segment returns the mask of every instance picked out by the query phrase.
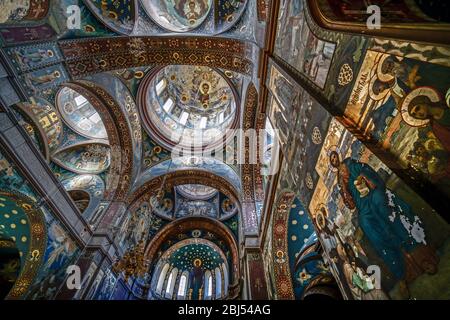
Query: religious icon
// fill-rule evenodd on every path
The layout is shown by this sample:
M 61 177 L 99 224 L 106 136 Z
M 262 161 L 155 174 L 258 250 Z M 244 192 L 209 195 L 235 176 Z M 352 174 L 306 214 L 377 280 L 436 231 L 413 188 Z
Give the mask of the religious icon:
M 207 109 L 209 106 L 210 96 L 210 92 L 211 86 L 209 82 L 205 81 L 203 81 L 200 85 L 200 101 L 205 109 Z
M 435 273 L 437 269 L 437 258 L 433 250 L 426 243 L 420 219 L 414 213 L 407 203 L 386 187 L 385 183 L 377 172 L 367 164 L 358 161 L 351 158 L 347 158 L 341 161 L 337 147 L 331 147 L 329 151 L 329 160 L 331 168 L 338 174 L 338 183 L 344 204 L 351 210 L 357 210 L 358 226 L 368 240 L 371 246 L 386 265 L 395 278 L 399 281 L 404 295 L 408 295 L 406 281 L 411 281 L 423 272 Z M 405 225 L 405 221 L 415 226 L 407 229 Z M 428 266 L 429 262 L 434 265 L 433 271 Z
M 419 87 L 409 93 L 409 94 L 405 99 L 401 107 L 403 120 L 410 126 L 419 127 L 427 125 L 430 125 L 433 133 L 447 152 L 450 152 L 450 107 L 446 105 L 444 101 L 442 101 L 438 92 L 432 88 L 428 87 Z

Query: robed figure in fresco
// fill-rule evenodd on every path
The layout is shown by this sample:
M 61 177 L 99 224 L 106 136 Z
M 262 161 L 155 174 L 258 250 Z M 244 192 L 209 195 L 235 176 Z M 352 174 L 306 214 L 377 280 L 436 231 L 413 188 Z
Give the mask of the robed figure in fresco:
M 441 101 L 433 102 L 428 96 L 416 96 L 406 106 L 409 116 L 413 118 L 417 121 L 421 121 L 428 122 L 434 134 L 447 152 L 450 152 L 450 108 Z
M 195 259 L 193 262 L 193 268 L 190 274 L 190 280 L 189 278 L 190 288 L 190 299 L 193 300 L 199 300 L 202 296 L 202 289 L 204 281 L 203 282 L 204 274 L 202 267 L 202 263 L 201 259 Z
M 356 209 L 358 217 L 358 225 L 376 253 L 383 261 L 400 285 L 400 289 L 406 294 L 408 289 L 405 283 L 413 280 L 424 271 L 431 274 L 437 272 L 437 256 L 426 243 L 424 231 L 420 224 L 420 220 L 406 203 L 387 188 L 384 182 L 377 172 L 367 164 L 359 162 L 351 158 L 347 158 L 341 162 L 337 151 L 331 151 L 329 155 L 330 165 L 338 172 L 338 182 L 340 189 L 340 193 L 346 206 L 351 210 Z

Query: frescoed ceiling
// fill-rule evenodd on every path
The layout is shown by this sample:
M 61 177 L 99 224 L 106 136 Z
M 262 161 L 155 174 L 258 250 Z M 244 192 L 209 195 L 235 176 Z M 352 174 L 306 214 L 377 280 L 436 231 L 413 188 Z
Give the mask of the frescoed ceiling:
M 222 137 L 227 129 L 231 128 L 236 120 L 237 103 L 235 99 L 235 92 L 225 76 L 208 67 L 178 66 L 168 66 L 158 72 L 146 87 L 145 100 L 145 106 L 141 106 L 144 118 L 150 123 L 146 123 L 149 132 L 162 144 L 168 147 L 175 144 L 190 145 L 196 140 L 197 145 L 210 145 Z
M 178 244 L 178 248 L 171 254 L 169 260 L 172 265 L 176 267 L 180 270 L 190 270 L 194 268 L 194 264 L 199 265 L 204 270 L 213 270 L 217 267 L 221 266 L 221 264 L 225 262 L 223 258 L 223 252 L 217 251 L 217 247 L 210 245 L 205 241 L 191 240 L 183 245 Z
M 141 0 L 142 5 L 150 18 L 159 26 L 168 31 L 179 33 L 195 32 L 199 29 L 207 30 L 207 33 L 212 33 L 216 34 L 225 32 L 235 25 L 241 18 L 246 8 L 247 0 L 221 0 L 217 1 L 207 0 L 183 0 L 179 1 L 171 0 L 166 1 L 164 0 Z

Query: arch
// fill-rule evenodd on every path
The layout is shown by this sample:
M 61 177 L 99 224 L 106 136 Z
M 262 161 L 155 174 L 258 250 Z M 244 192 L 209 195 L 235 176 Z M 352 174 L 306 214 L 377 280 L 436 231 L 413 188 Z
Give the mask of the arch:
M 91 82 L 83 80 L 65 83 L 63 87 L 68 87 L 82 95 L 89 101 L 98 113 L 105 126 L 111 149 L 111 158 L 110 171 L 111 177 L 105 191 L 105 199 L 120 201 L 126 198 L 131 186 L 131 174 L 133 166 L 132 135 L 129 128 L 126 124 L 127 120 L 126 116 L 118 104 L 109 94 L 106 90 Z
M 44 140 L 44 144 L 46 147 L 46 154 L 49 160 L 51 152 L 55 150 L 60 144 L 62 137 L 62 133 L 63 129 L 62 125 L 62 121 L 59 116 L 57 109 L 52 103 L 40 97 L 30 97 L 29 101 L 17 103 L 15 106 L 18 110 L 22 110 L 24 115 L 27 114 L 33 119 L 36 124 L 42 131 Z
M 175 285 L 177 281 L 178 269 L 176 268 L 174 268 L 169 275 L 166 286 L 165 291 L 165 295 L 164 293 L 165 298 L 172 299 L 172 298 L 174 291 Z
M 222 297 L 222 274 L 219 268 L 218 267 L 214 270 L 215 274 L 215 298 L 218 299 Z
M 235 185 L 234 185 L 225 178 L 205 170 L 199 169 L 191 169 L 187 170 L 181 169 L 163 175 L 157 176 L 144 183 L 133 192 L 128 198 L 128 203 L 130 203 L 130 211 L 133 211 L 140 207 L 142 203 L 147 201 L 152 196 L 157 194 L 163 184 L 165 189 L 171 189 L 177 185 L 190 184 L 199 184 L 214 188 L 228 197 L 237 204 L 239 212 L 241 210 L 239 191 Z
M 204 299 L 207 293 L 207 299 L 214 299 L 214 275 L 214 270 L 222 264 L 227 264 L 227 257 L 223 250 L 214 243 L 208 240 L 199 238 L 188 238 L 172 245 L 160 255 L 158 255 L 159 260 L 153 278 L 155 279 L 162 276 L 157 273 L 162 264 L 171 265 L 164 277 L 165 280 L 162 291 L 155 289 L 155 281 L 152 281 L 151 288 L 156 298 L 169 299 L 186 299 L 189 291 L 189 299 Z M 195 287 L 194 295 L 192 294 L 191 285 Z M 205 255 L 208 251 L 208 256 Z
M 167 262 L 163 267 L 158 277 L 155 278 L 158 279 L 157 282 L 156 290 L 155 291 L 159 294 L 161 294 L 165 280 L 166 276 L 170 266 L 169 265 Z
M 151 268 L 158 258 L 157 253 L 166 240 L 180 233 L 195 229 L 201 229 L 207 232 L 210 232 L 225 242 L 231 253 L 232 267 L 223 269 L 231 273 L 233 286 L 239 282 L 240 275 L 238 247 L 235 238 L 227 228 L 220 222 L 214 219 L 203 217 L 187 217 L 179 219 L 168 224 L 163 227 L 148 244 L 145 251 L 145 257 L 149 264 L 149 268 Z M 156 271 L 158 266 L 155 267 Z
M 253 76 L 254 69 L 252 44 L 244 41 L 215 37 L 191 37 L 187 38 L 182 36 L 164 37 L 150 36 L 146 37 L 110 37 L 98 39 L 92 39 L 68 40 L 60 41 L 59 45 L 66 60 L 67 70 L 73 78 L 80 78 L 86 75 L 120 69 L 147 66 L 161 66 L 170 64 L 177 65 L 198 65 L 224 69 L 237 72 L 249 76 Z M 134 54 L 130 60 L 130 47 Z M 111 55 L 116 56 L 111 59 Z
M 218 159 L 206 157 L 186 156 L 187 157 L 182 157 L 166 160 L 154 166 L 142 173 L 135 185 L 134 190 L 139 188 L 153 178 L 177 171 L 186 171 L 190 170 L 207 171 L 214 175 L 227 181 L 231 188 L 234 188 L 238 195 L 240 194 L 241 186 L 241 179 L 236 171 L 228 165 Z M 186 184 L 194 184 L 189 182 Z
M 252 164 L 250 155 L 255 153 L 250 151 L 250 148 L 254 148 L 256 146 L 251 146 L 250 141 L 245 138 L 244 145 L 245 151 L 243 154 L 245 155 L 244 164 L 241 169 L 242 187 L 243 191 L 242 195 L 243 203 L 243 218 L 244 230 L 246 234 L 253 234 L 257 233 L 259 224 L 256 211 L 255 198 L 255 171 L 260 160 L 257 156 L 256 162 L 257 164 Z M 242 128 L 246 131 L 250 129 L 254 129 L 256 124 L 256 117 L 258 105 L 258 93 L 253 83 L 251 83 L 247 89 L 246 93 Z M 256 153 L 258 155 L 259 152 L 257 148 Z M 257 134 L 258 140 L 259 142 L 259 134 Z
M 204 292 L 203 296 L 204 300 L 212 300 L 213 298 L 213 277 L 210 270 L 209 270 L 205 272 L 204 288 Z
M 187 292 L 189 285 L 188 271 L 184 271 L 181 276 L 180 279 L 177 292 L 177 300 L 186 299 L 187 295 Z
M 22 213 L 22 214 L 26 215 L 27 224 L 29 225 L 29 238 L 28 251 L 22 259 L 22 269 L 17 280 L 15 282 L 6 299 L 14 300 L 23 298 L 29 287 L 30 287 L 38 273 L 43 261 L 47 243 L 47 229 L 44 214 L 39 208 L 35 206 L 35 202 L 30 198 L 24 195 L 10 191 L 0 190 L 0 197 L 2 202 L 6 201 L 10 201 L 16 206 L 14 215 Z
M 19 249 L 15 243 L 12 239 L 4 238 L 0 233 L 0 298 L 2 301 L 6 297 L 16 281 L 18 279 L 21 266 L 20 253 Z
M 229 280 L 229 272 L 225 264 L 222 264 L 222 268 L 224 280 L 224 284 L 223 288 L 224 296 L 222 297 L 226 298 L 228 296 Z

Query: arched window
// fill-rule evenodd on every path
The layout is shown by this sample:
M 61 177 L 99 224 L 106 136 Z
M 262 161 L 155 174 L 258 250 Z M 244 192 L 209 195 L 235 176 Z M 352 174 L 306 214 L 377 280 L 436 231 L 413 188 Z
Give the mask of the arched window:
M 228 270 L 225 264 L 223 262 L 222 265 L 222 269 L 224 276 L 224 298 L 227 297 L 228 293 L 229 280 L 228 277 Z
M 176 279 L 178 273 L 178 269 L 176 268 L 174 268 L 169 276 L 166 287 L 165 296 L 167 298 L 171 299 L 173 295 L 174 287 L 175 287 Z
M 79 134 L 91 139 L 108 139 L 106 128 L 99 114 L 91 103 L 82 95 L 76 91 L 68 87 L 64 87 L 57 93 L 57 107 L 65 122 L 70 128 Z
M 157 287 L 156 288 L 156 292 L 157 294 L 161 294 L 163 286 L 166 276 L 167 273 L 169 268 L 169 264 L 165 264 L 162 270 L 158 279 Z
M 215 270 L 215 276 L 216 282 L 215 295 L 216 299 L 218 299 L 222 297 L 222 277 L 220 269 L 217 267 Z
M 212 295 L 212 276 L 210 271 L 208 271 L 205 273 L 204 298 L 206 300 L 207 300 L 211 299 Z
M 177 296 L 177 299 L 185 299 L 186 297 L 187 291 L 188 285 L 187 287 L 188 276 L 188 272 L 184 271 L 180 278 L 180 279 Z

